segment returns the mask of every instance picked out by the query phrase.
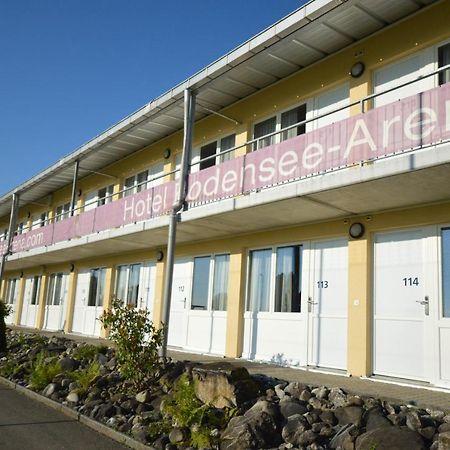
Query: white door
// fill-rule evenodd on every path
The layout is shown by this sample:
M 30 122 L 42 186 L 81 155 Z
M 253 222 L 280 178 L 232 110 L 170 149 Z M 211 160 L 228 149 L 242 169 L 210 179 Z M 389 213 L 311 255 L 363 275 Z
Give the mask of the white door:
M 86 309 L 88 302 L 89 289 L 90 279 L 90 270 L 83 270 L 78 273 L 77 280 L 74 309 L 72 329 L 73 332 L 83 334 L 85 333 L 85 317 Z
M 25 286 L 23 304 L 21 320 L 20 321 L 21 325 L 31 327 L 35 327 L 36 323 L 36 319 L 38 304 L 40 285 L 40 277 L 28 277 L 25 282 Z
M 156 267 L 155 263 L 151 262 L 145 262 L 142 267 L 140 272 L 139 293 L 138 303 L 138 307 L 142 309 L 145 308 L 149 311 L 149 317 L 152 321 L 153 315 L 154 303 L 155 295 L 156 273 Z
M 50 330 L 63 330 L 65 324 L 67 296 L 68 290 L 68 274 L 53 274 L 50 278 L 45 309 L 44 328 Z
M 377 374 L 419 380 L 425 380 L 429 378 L 425 362 L 426 337 L 431 334 L 427 331 L 429 326 L 429 305 L 422 304 L 430 299 L 427 292 L 425 266 L 426 256 L 426 240 L 423 230 L 414 230 L 380 234 L 375 237 L 374 262 L 374 360 L 373 372 Z
M 169 332 L 168 337 L 168 344 L 171 346 L 180 347 L 184 347 L 186 343 L 186 331 L 187 313 L 190 306 L 190 298 L 192 278 L 192 261 L 185 259 L 175 261 L 174 267 L 172 287 L 172 291 Z
M 346 238 L 336 240 L 315 242 L 311 243 L 311 277 L 309 293 L 307 304 L 309 315 L 309 347 L 308 364 L 314 366 L 345 370 L 347 366 L 347 315 L 348 293 L 348 244 Z

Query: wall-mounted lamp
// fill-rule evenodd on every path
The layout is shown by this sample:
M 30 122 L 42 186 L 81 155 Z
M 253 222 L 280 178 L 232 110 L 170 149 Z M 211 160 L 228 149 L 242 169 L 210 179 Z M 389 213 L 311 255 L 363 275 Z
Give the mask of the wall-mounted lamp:
M 24 276 L 24 272 L 22 271 L 21 271 L 20 276 L 21 280 Z
M 71 262 L 70 268 L 70 272 L 73 273 L 75 268 L 75 265 L 72 263 Z
M 350 74 L 353 78 L 357 78 L 361 76 L 364 72 L 365 70 L 365 66 L 363 62 L 359 61 L 359 62 L 354 63 L 350 70 Z
M 164 257 L 164 255 L 163 251 L 160 250 L 156 252 L 156 260 L 159 262 L 163 261 Z
M 365 230 L 365 228 L 363 224 L 358 222 L 354 222 L 349 228 L 349 234 L 353 239 L 357 239 L 361 238 L 364 234 Z
M 171 154 L 171 152 L 170 148 L 166 148 L 163 153 L 164 160 L 165 159 L 166 159 L 170 158 Z
M 78 197 L 81 197 L 82 193 L 82 191 L 80 188 L 78 192 Z
M 29 211 L 27 215 L 27 218 L 30 218 L 31 216 L 31 212 Z

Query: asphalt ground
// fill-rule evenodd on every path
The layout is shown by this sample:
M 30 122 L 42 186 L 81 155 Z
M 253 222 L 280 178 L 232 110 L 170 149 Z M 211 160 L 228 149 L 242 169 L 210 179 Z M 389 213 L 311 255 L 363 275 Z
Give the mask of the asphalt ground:
M 50 408 L 26 396 L 6 385 L 0 379 L 0 450 L 125 450 L 129 448 L 100 434 L 83 424 L 59 411 Z

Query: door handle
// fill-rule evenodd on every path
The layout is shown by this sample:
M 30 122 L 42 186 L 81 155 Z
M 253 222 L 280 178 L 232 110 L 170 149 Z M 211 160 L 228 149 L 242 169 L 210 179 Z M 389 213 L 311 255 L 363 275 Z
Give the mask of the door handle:
M 425 300 L 417 300 L 416 303 L 418 303 L 424 306 L 425 306 L 425 315 L 428 316 L 429 314 L 429 296 L 425 296 L 424 299 Z
M 311 312 L 312 310 L 312 306 L 318 304 L 318 302 L 313 302 L 312 297 L 308 297 L 307 304 L 308 302 L 308 312 Z
M 183 303 L 184 301 L 184 310 L 186 307 L 186 298 L 185 296 Z

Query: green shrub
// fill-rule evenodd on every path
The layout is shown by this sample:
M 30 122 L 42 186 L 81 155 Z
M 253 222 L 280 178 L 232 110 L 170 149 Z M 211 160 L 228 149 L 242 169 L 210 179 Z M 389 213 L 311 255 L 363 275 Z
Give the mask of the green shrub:
M 144 386 L 147 381 L 153 382 L 157 380 L 161 373 L 163 366 L 158 354 L 158 350 L 162 343 L 163 335 L 163 329 L 157 330 L 149 319 L 149 312 L 145 309 L 137 309 L 130 305 L 124 305 L 119 299 L 114 299 L 110 310 L 104 312 L 100 319 L 104 328 L 109 328 L 110 334 L 110 339 L 116 344 L 116 357 L 119 369 L 124 378 L 132 382 L 135 389 L 138 390 Z
M 5 304 L 1 299 L 0 302 L 0 353 L 6 353 L 7 351 L 6 327 L 5 321 L 4 319 L 8 316 L 9 316 L 12 310 L 10 305 Z
M 18 373 L 19 373 L 22 367 L 22 366 L 13 360 L 6 360 L 0 367 L 0 375 L 6 378 L 10 378 L 14 376 Z
M 33 366 L 30 376 L 30 382 L 33 388 L 37 390 L 41 390 L 45 388 L 52 380 L 55 376 L 63 372 L 61 366 L 58 361 L 47 363 L 45 361 L 46 357 L 45 353 L 42 352 L 38 354 Z
M 71 373 L 71 378 L 75 380 L 78 384 L 78 388 L 77 391 L 79 394 L 83 394 L 87 391 L 89 387 L 96 377 L 100 375 L 100 366 L 97 361 L 93 361 L 87 368 L 76 371 Z
M 77 360 L 81 360 L 85 359 L 89 361 L 92 361 L 99 352 L 99 347 L 89 344 L 82 344 L 74 349 L 73 354 L 73 358 Z

